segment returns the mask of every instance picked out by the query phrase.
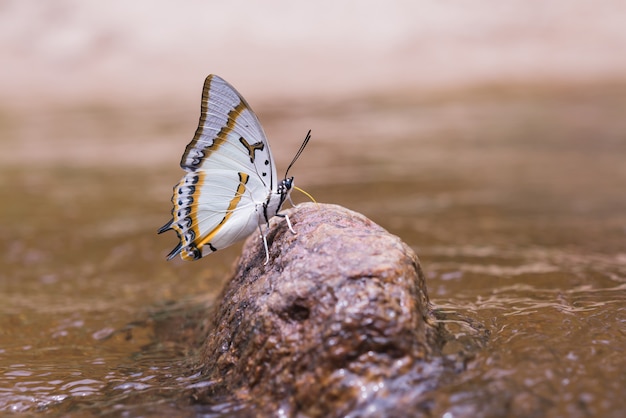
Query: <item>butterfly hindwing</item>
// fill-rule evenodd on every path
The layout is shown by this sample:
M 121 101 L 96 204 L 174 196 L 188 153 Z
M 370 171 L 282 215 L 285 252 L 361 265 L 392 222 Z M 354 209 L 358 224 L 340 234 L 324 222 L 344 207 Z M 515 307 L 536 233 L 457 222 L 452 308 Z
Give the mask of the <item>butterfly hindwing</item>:
M 220 169 L 213 169 L 186 174 L 175 188 L 172 200 L 174 207 L 173 212 L 174 218 L 169 227 L 177 232 L 181 243 L 169 256 L 171 258 L 180 253 L 183 259 L 189 260 L 198 258 L 209 253 L 228 246 L 252 233 L 258 226 L 258 216 L 254 216 L 256 209 L 255 201 L 266 198 L 257 178 L 246 173 Z

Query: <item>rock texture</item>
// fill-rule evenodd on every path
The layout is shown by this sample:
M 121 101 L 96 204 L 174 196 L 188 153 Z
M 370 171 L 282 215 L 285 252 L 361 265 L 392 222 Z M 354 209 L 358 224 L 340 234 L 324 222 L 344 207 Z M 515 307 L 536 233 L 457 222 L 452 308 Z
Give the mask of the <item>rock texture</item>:
M 270 262 L 264 266 L 264 250 L 258 235 L 247 240 L 233 277 L 225 287 L 202 351 L 202 372 L 211 383 L 202 393 L 197 393 L 201 403 L 210 403 L 223 396 L 235 398 L 235 403 L 246 406 L 242 415 L 252 411 L 269 416 L 384 416 L 407 407 L 426 410 L 428 406 L 420 405 L 420 397 L 433 386 L 441 364 L 436 360 L 439 347 L 438 329 L 430 312 L 424 277 L 416 254 L 399 239 L 362 215 L 334 205 L 306 203 L 287 211 L 297 235 L 292 234 L 283 219 L 275 217 L 268 238 L 270 249 Z

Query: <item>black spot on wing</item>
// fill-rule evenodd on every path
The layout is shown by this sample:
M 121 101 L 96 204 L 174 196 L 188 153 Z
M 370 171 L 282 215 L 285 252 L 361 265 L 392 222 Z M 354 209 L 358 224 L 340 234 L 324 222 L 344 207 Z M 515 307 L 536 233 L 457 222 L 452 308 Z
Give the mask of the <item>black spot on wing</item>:
M 253 144 L 249 144 L 245 138 L 241 137 L 238 139 L 245 148 L 249 155 L 251 164 L 252 163 L 254 163 L 255 155 L 255 151 L 257 150 L 262 151 L 264 148 L 265 144 L 262 142 L 258 142 Z

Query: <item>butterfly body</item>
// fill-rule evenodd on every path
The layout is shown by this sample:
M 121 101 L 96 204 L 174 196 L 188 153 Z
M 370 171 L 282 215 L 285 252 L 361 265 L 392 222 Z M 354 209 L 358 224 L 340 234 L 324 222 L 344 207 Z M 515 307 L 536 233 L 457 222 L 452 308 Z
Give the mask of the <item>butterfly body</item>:
M 257 229 L 261 229 L 266 251 L 266 262 L 269 257 L 263 226 L 267 226 L 270 218 L 279 214 L 280 208 L 289 195 L 293 185 L 293 177 L 278 181 L 272 155 L 265 135 L 258 119 L 241 95 L 227 82 L 215 75 L 211 75 L 206 78 L 203 91 L 200 121 L 193 139 L 187 146 L 181 160 L 181 167 L 187 172 L 175 187 L 172 199 L 174 206 L 172 211 L 173 219 L 160 229 L 159 234 L 173 228 L 181 241 L 168 255 L 168 260 L 179 254 L 185 260 L 194 260 L 245 238 Z

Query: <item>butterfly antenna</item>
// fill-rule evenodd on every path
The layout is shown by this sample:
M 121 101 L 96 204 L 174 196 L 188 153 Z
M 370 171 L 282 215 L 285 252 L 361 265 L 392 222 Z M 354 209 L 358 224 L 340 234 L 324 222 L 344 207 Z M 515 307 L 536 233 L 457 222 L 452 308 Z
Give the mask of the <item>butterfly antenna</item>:
M 309 130 L 304 140 L 299 149 L 295 155 L 293 159 L 289 165 L 285 173 L 285 178 L 287 178 L 288 172 L 299 157 L 305 148 L 311 138 L 311 130 Z

